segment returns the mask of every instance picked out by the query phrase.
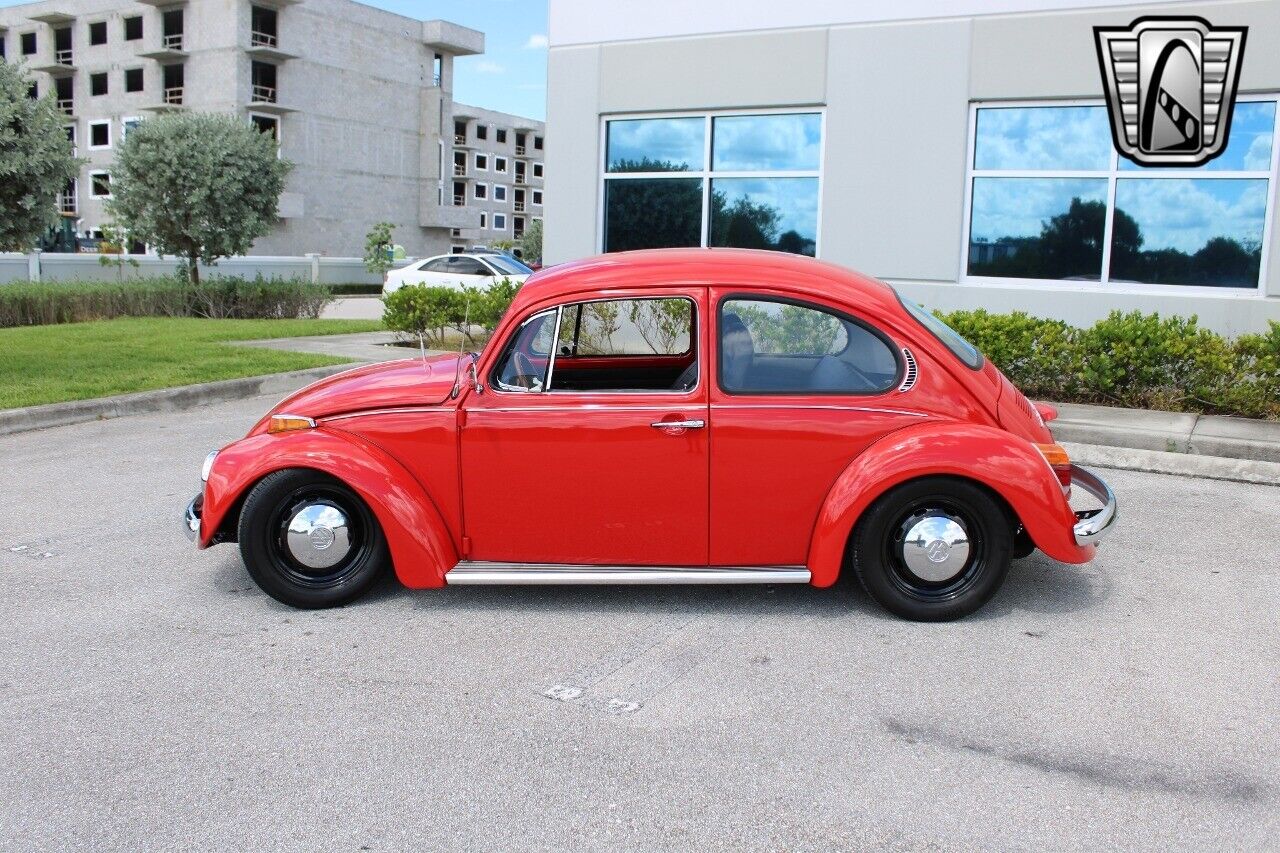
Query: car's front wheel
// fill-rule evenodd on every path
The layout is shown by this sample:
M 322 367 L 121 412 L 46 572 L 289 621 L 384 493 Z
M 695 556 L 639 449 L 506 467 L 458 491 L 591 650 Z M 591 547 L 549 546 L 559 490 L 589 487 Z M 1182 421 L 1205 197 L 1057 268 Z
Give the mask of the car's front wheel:
M 857 527 L 852 542 L 852 570 L 870 596 L 887 609 L 904 618 L 921 621 L 941 621 L 959 618 L 977 610 L 995 594 L 1006 576 L 1012 558 L 1014 525 L 1003 507 L 984 488 L 966 481 L 939 476 L 908 482 L 886 493 L 867 510 Z
M 288 469 L 269 474 L 253 487 L 244 503 L 239 520 L 238 537 L 242 558 L 250 575 L 262 590 L 280 602 L 299 608 L 325 608 L 349 603 L 367 590 L 390 563 L 385 538 L 372 512 L 359 496 L 339 480 L 311 469 Z

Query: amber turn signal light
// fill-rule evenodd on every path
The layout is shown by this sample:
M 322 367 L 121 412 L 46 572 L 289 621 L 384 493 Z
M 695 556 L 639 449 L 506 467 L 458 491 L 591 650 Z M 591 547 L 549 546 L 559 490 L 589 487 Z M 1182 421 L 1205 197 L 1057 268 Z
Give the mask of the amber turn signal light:
M 1036 443 L 1035 446 L 1054 471 L 1065 492 L 1071 488 L 1071 463 L 1068 452 L 1061 446 L 1053 443 Z
M 268 433 L 273 434 L 297 430 L 314 428 L 317 424 L 313 419 L 303 416 L 283 414 L 271 416 L 268 426 Z

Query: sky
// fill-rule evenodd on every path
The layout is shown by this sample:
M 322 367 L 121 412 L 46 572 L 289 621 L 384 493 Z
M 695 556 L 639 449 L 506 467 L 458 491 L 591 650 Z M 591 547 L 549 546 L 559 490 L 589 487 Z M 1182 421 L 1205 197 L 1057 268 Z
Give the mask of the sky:
M 464 103 L 541 120 L 545 119 L 547 39 L 547 0 L 370 0 L 367 4 L 421 20 L 442 18 L 486 33 L 486 50 L 483 55 L 459 58 L 456 62 L 454 98 Z M 0 0 L 0 7 L 13 6 L 30 0 Z

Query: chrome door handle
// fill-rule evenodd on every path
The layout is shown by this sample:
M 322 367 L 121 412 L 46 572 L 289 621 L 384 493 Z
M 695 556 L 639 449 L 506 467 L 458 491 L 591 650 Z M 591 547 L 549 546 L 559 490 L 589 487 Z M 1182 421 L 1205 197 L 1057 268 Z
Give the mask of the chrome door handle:
M 700 419 L 692 419 L 694 420 L 671 421 L 660 421 L 651 423 L 651 427 L 661 429 L 697 429 L 705 427 L 705 421 Z

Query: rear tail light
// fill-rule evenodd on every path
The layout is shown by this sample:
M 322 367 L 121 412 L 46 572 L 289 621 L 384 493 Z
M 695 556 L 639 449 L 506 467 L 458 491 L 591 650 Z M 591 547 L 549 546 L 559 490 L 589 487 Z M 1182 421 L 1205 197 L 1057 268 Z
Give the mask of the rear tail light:
M 1055 473 L 1065 492 L 1069 492 L 1071 485 L 1071 461 L 1068 453 L 1061 445 L 1050 443 L 1038 443 L 1034 445 Z

